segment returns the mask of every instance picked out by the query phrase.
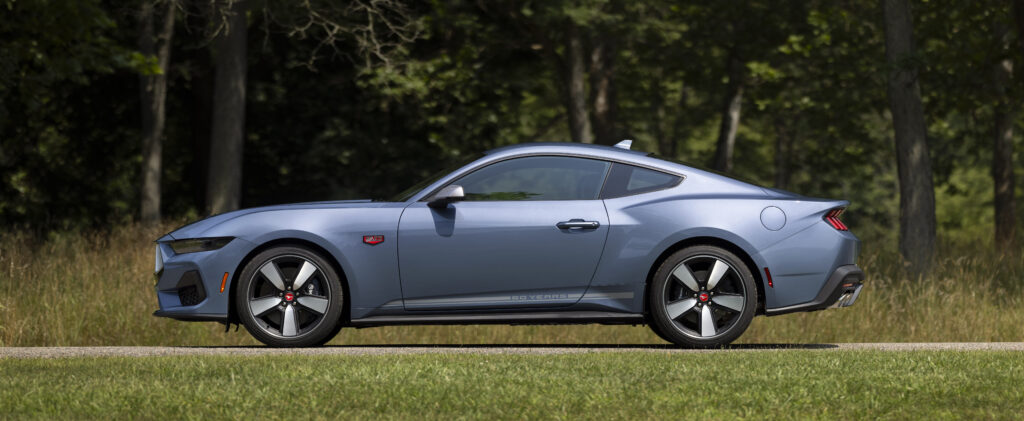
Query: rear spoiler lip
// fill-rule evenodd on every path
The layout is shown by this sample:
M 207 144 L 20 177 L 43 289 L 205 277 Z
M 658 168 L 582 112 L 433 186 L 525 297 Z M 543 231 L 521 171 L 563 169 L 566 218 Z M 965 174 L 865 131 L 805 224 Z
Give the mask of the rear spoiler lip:
M 845 211 L 849 206 L 851 202 L 844 200 L 830 200 L 826 201 L 822 201 L 819 206 L 814 206 L 813 214 L 822 217 L 824 217 L 826 214 L 834 209 L 842 209 Z
M 846 209 L 850 206 L 850 202 L 846 200 L 824 199 L 814 198 L 803 198 L 795 200 L 789 200 L 792 202 L 801 204 L 805 206 L 810 210 L 809 214 L 816 214 L 820 213 L 823 214 L 833 209 L 839 208 Z
M 763 187 L 761 188 L 770 198 L 785 200 L 794 202 L 815 203 L 821 203 L 830 206 L 826 209 L 830 209 L 840 207 L 844 208 L 848 207 L 850 204 L 849 200 L 821 198 L 806 196 L 783 190 Z

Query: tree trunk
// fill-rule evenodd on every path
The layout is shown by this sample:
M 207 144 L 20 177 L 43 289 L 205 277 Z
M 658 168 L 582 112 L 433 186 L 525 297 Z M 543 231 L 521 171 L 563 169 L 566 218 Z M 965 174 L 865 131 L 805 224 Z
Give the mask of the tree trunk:
M 787 117 L 783 115 L 775 117 L 775 133 L 776 135 L 774 164 L 775 162 L 774 186 L 778 189 L 788 189 L 791 172 L 789 166 L 790 158 L 795 137 L 794 133 L 795 131 Z
M 721 111 L 721 118 L 718 138 L 716 144 L 716 150 L 713 169 L 724 172 L 731 172 L 733 168 L 733 159 L 737 129 L 739 125 L 744 87 L 744 79 L 743 64 L 734 50 L 730 52 L 727 65 L 728 81 Z
M 1017 31 L 1017 41 L 1022 53 L 1024 53 L 1024 0 L 1013 0 L 1013 8 L 1014 20 Z
M 662 84 L 662 68 L 656 68 L 651 78 L 652 89 L 649 94 L 650 111 L 651 115 L 649 120 L 650 132 L 657 142 L 659 152 L 662 156 L 670 158 L 675 158 L 675 140 L 667 135 L 664 128 L 665 116 L 665 101 Z
M 992 174 L 994 186 L 995 242 L 998 248 L 1004 250 L 1011 249 L 1016 238 L 1015 186 L 1013 160 L 1013 144 L 1014 124 L 1016 120 L 1017 108 L 1008 94 L 1008 87 L 1012 79 L 1013 63 L 1008 56 L 995 63 L 993 71 L 993 85 L 997 98 L 994 117 L 995 127 L 992 162 Z M 1009 47 L 1009 31 L 997 26 L 996 31 L 1004 43 L 1004 47 Z
M 926 136 L 924 113 L 917 76 L 917 65 L 914 60 L 914 49 L 912 31 L 912 19 L 909 0 L 882 0 L 884 9 L 886 56 L 889 68 L 888 83 L 888 93 L 893 122 L 900 188 L 900 252 L 915 274 L 924 274 L 930 269 L 935 250 L 936 226 L 934 193 L 931 164 Z
M 685 132 L 688 126 L 687 114 L 686 113 L 689 96 L 689 91 L 685 82 L 680 85 L 679 96 L 678 111 L 674 113 L 674 119 L 671 126 L 672 136 L 671 149 L 673 153 L 670 157 L 674 158 L 678 158 L 679 148 L 678 141 L 687 137 Z
M 614 66 L 616 51 L 615 43 L 606 35 L 597 35 L 595 39 L 595 45 L 591 52 L 591 62 L 590 72 L 593 115 L 593 124 L 595 143 L 607 145 L 613 145 L 621 140 L 616 129 L 617 100 L 614 83 Z
M 247 48 L 246 6 L 245 0 L 236 1 L 224 0 L 217 9 L 225 14 L 221 18 L 226 24 L 214 41 L 214 72 L 213 117 L 211 127 L 209 164 L 206 204 L 211 215 L 238 209 L 241 197 L 241 188 L 247 64 L 246 60 Z
M 190 124 L 192 139 L 192 160 L 189 166 L 190 180 L 194 189 L 192 198 L 196 209 L 203 210 L 209 209 L 206 199 L 206 192 L 209 168 L 209 155 L 211 151 L 210 137 L 212 126 L 213 72 L 212 58 L 209 49 L 204 49 L 196 52 L 195 68 L 191 75 L 190 86 L 191 97 Z
M 169 0 L 163 2 L 160 16 L 161 20 L 159 28 L 155 28 L 154 20 L 158 18 L 154 1 L 145 0 L 139 14 L 139 31 L 138 46 L 141 53 L 147 57 L 156 57 L 159 73 L 140 75 L 140 98 L 142 113 L 142 176 L 140 214 L 142 223 L 146 225 L 158 224 L 161 218 L 161 194 L 162 148 L 166 119 L 167 76 L 174 28 L 176 6 L 174 2 Z
M 594 143 L 594 138 L 586 106 L 585 77 L 585 66 L 582 40 L 577 26 L 570 21 L 567 25 L 566 32 L 566 44 L 564 73 L 567 108 L 571 139 L 575 142 L 586 143 Z

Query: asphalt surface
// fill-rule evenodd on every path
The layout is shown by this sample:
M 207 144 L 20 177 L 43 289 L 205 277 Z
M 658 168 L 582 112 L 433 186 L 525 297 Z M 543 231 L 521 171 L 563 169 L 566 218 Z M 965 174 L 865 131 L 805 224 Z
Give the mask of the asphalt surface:
M 262 347 L 135 347 L 125 346 L 103 347 L 0 347 L 0 359 L 9 358 L 125 357 L 199 355 L 233 355 L 244 356 L 267 355 L 398 355 L 421 354 L 530 354 L 539 355 L 608 352 L 696 353 L 701 352 L 753 352 L 797 350 L 817 350 L 821 351 L 852 350 L 906 351 L 917 350 L 940 351 L 1024 351 L 1024 342 L 988 342 L 984 343 L 850 343 L 828 344 L 773 344 L 735 345 L 725 349 L 707 350 L 677 349 L 666 345 L 605 345 L 601 344 L 579 345 L 471 345 L 461 346 L 439 345 L 398 345 L 332 346 L 308 348 L 281 349 Z

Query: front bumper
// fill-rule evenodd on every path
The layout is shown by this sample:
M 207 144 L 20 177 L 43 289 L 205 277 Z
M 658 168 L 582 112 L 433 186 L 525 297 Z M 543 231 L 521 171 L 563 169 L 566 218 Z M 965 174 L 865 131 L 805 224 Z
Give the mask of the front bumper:
M 244 240 L 236 238 L 220 249 L 209 251 L 181 254 L 175 254 L 166 242 L 158 243 L 155 268 L 157 279 L 155 290 L 159 307 L 154 316 L 190 321 L 227 321 L 229 316 L 231 282 L 240 262 L 253 248 L 252 244 Z M 224 280 L 224 290 L 220 289 Z
M 764 314 L 771 316 L 797 312 L 815 311 L 830 308 L 848 307 L 854 304 L 863 288 L 864 272 L 856 265 L 845 265 L 837 267 L 814 299 L 808 302 L 785 307 L 766 309 Z

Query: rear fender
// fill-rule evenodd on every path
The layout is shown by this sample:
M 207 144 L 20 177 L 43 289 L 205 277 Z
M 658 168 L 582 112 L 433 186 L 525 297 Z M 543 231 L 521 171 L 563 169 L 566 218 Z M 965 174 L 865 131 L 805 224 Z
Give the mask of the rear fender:
M 660 250 L 671 250 L 678 244 L 690 241 L 699 238 L 712 238 L 729 243 L 740 249 L 750 260 L 754 267 L 749 268 L 755 277 L 755 281 L 761 283 L 760 288 L 764 295 L 765 305 L 775 302 L 774 292 L 768 285 L 762 269 L 767 266 L 766 259 L 759 253 L 755 247 L 746 240 L 733 232 L 717 228 L 701 227 L 681 231 L 669 237 L 658 246 Z M 655 266 L 661 257 L 660 255 L 651 261 L 652 272 L 658 270 Z

